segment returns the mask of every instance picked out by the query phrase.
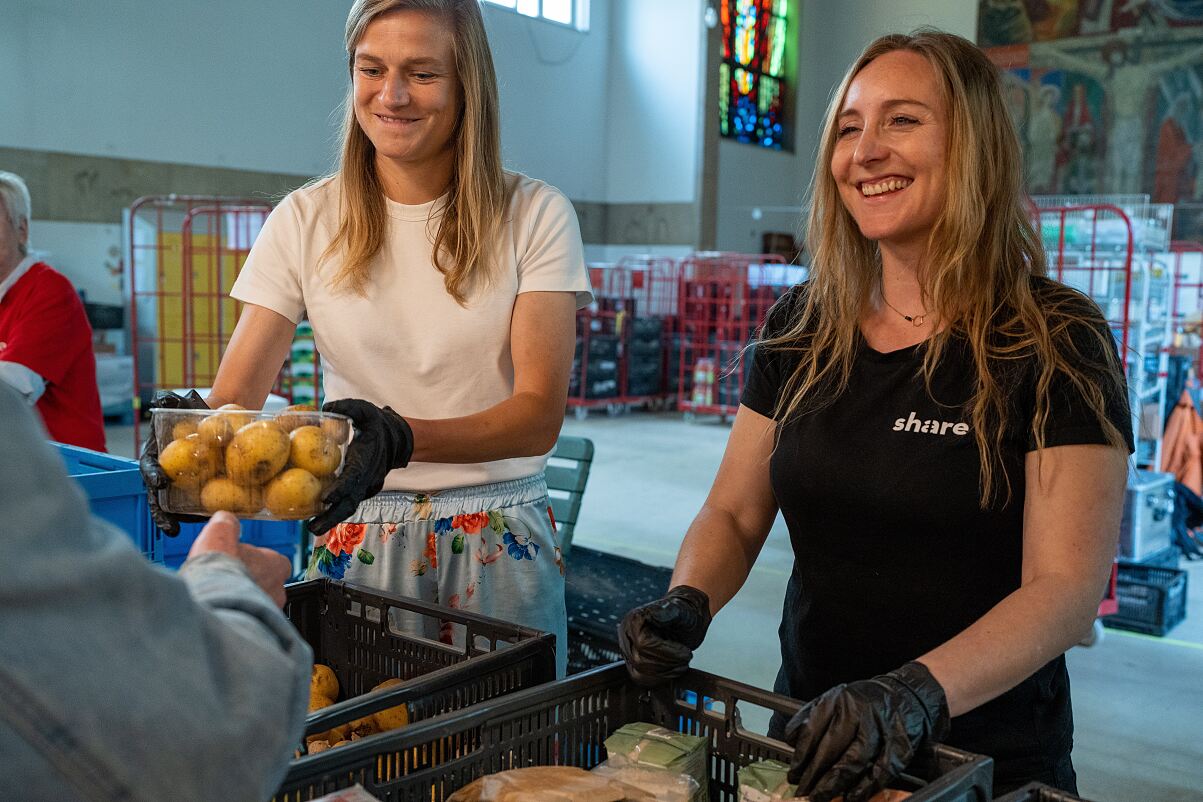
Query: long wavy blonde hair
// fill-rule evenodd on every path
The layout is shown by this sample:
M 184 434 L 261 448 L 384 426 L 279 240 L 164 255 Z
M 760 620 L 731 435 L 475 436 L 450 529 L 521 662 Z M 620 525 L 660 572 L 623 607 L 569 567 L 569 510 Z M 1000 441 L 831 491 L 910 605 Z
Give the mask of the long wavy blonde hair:
M 1106 399 L 1124 396 L 1123 378 L 1110 331 L 1085 311 L 1098 309 L 1080 293 L 1058 284 L 1034 297 L 1031 278 L 1048 274 L 1043 247 L 1024 206 L 1019 144 L 1001 92 L 998 71 L 979 49 L 964 38 L 932 29 L 920 29 L 911 34 L 889 34 L 872 42 L 849 69 L 826 111 L 807 221 L 807 244 L 812 256 L 807 292 L 787 330 L 760 345 L 797 353 L 799 360 L 778 401 L 775 417 L 780 423 L 826 406 L 846 390 L 859 338 L 859 321 L 871 305 L 881 281 L 881 257 L 876 243 L 864 237 L 842 202 L 830 167 L 837 136 L 837 117 L 851 82 L 868 63 L 889 52 L 906 49 L 924 57 L 937 72 L 948 119 L 946 202 L 928 237 L 927 254 L 918 276 L 929 314 L 946 324 L 928 340 L 922 371 L 930 394 L 932 375 L 953 335 L 963 338 L 972 354 L 977 384 L 967 405 L 980 456 L 981 507 L 988 507 L 1001 487 L 1011 499 L 1011 483 L 1000 457 L 1009 419 L 1008 390 L 1024 364 L 1036 365 L 1036 406 L 1030 430 L 1037 449 L 1044 448 L 1053 379 L 1063 375 L 1087 402 L 1113 446 L 1124 446 L 1124 437 L 1106 415 Z M 1090 364 L 1071 338 L 1086 329 L 1097 341 L 1089 352 L 1106 354 L 1107 365 Z M 1098 375 L 1109 377 L 1100 387 Z
M 448 199 L 433 241 L 434 266 L 444 274 L 446 290 L 462 305 L 470 288 L 479 280 L 491 278 L 493 267 L 489 248 L 505 215 L 508 193 L 500 149 L 499 101 L 494 66 L 478 0 L 356 0 L 348 15 L 345 38 L 349 70 L 353 70 L 355 50 L 369 23 L 380 15 L 399 10 L 413 10 L 442 16 L 452 28 L 456 75 L 462 89 L 460 115 L 453 141 L 455 157 Z M 383 246 L 387 227 L 385 194 L 375 167 L 375 148 L 355 119 L 353 83 L 345 100 L 340 165 L 335 175 L 339 193 L 339 226 L 324 256 L 339 255 L 342 263 L 332 282 L 335 287 L 346 286 L 361 294 L 365 292 L 373 259 Z

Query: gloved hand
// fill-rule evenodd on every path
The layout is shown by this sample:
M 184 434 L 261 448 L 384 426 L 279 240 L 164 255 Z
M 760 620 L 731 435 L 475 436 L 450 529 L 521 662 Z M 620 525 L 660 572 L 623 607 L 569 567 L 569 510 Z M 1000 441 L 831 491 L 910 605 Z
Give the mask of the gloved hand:
M 158 502 L 158 491 L 166 489 L 169 483 L 169 478 L 159 463 L 159 447 L 152 424 L 150 431 L 143 445 L 139 466 L 143 481 L 147 489 L 148 505 L 154 522 L 166 535 L 178 536 L 181 522 L 195 522 L 207 520 L 203 517 L 188 515 L 174 515 L 163 511 Z M 148 408 L 181 409 L 208 409 L 207 403 L 192 389 L 187 395 L 182 396 L 169 392 L 158 393 L 151 401 Z
M 846 802 L 865 802 L 904 770 L 921 746 L 944 739 L 951 724 L 945 692 L 923 663 L 910 662 L 898 669 L 869 679 L 834 687 L 803 707 L 786 726 L 785 739 L 795 747 L 787 779 L 796 784 L 798 796 L 808 796 L 812 802 L 827 802 L 842 794 Z
M 347 449 L 341 474 L 322 498 L 326 509 L 308 523 L 307 527 L 314 535 L 321 535 L 350 516 L 362 501 L 380 492 L 389 470 L 406 467 L 414 449 L 412 430 L 406 420 L 387 406 L 382 408 L 362 399 L 342 399 L 323 404 L 323 411 L 341 414 L 350 418 L 354 425 L 355 435 Z
M 687 668 L 694 650 L 701 644 L 712 618 L 707 593 L 686 585 L 680 585 L 670 589 L 664 597 L 629 611 L 620 623 L 618 629 L 619 647 L 626 661 L 629 674 L 636 683 L 646 686 L 652 686 L 682 675 Z

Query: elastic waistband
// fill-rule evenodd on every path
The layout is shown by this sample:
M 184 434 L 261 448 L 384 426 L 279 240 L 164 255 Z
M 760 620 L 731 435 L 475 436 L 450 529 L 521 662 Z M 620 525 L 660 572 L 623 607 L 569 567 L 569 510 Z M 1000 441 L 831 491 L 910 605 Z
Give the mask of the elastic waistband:
M 382 508 L 404 508 L 429 503 L 429 517 L 442 517 L 447 514 L 455 514 L 508 507 L 534 502 L 547 497 L 546 476 L 541 472 L 525 478 L 481 485 L 452 488 L 424 493 L 404 491 L 384 491 L 360 503 L 360 511 L 375 510 Z

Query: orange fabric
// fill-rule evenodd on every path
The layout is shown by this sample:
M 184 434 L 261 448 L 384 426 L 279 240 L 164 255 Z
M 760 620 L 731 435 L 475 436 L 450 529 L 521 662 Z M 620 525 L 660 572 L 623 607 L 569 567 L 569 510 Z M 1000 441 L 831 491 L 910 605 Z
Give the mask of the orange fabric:
M 1163 439 L 1161 471 L 1174 473 L 1178 481 L 1199 495 L 1203 495 L 1203 420 L 1198 413 L 1188 390 L 1184 389 L 1167 423 Z

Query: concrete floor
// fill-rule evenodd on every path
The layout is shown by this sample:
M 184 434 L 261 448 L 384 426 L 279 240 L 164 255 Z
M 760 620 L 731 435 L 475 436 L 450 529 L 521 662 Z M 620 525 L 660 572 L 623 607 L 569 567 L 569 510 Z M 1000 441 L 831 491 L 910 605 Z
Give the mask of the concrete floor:
M 1203 563 L 1182 563 L 1191 574 L 1187 619 L 1164 638 L 1152 638 L 1110 629 L 1095 647 L 1073 649 L 1068 656 L 1075 703 L 1076 745 L 1074 756 L 1082 795 L 1098 802 L 1184 802 L 1203 799 Z M 562 433 L 591 438 L 597 450 L 574 542 L 594 549 L 618 552 L 647 563 L 671 566 L 684 531 L 703 501 L 722 454 L 730 427 L 712 418 L 686 424 L 679 413 L 638 413 L 612 417 L 594 413 L 584 420 L 567 417 Z M 779 517 L 745 586 L 716 619 L 695 660 L 695 667 L 769 689 L 777 672 L 777 628 L 792 556 L 784 525 Z M 131 427 L 111 427 L 108 431 L 110 452 L 132 457 L 134 450 Z M 768 721 L 764 710 L 740 710 L 746 725 L 755 730 Z

